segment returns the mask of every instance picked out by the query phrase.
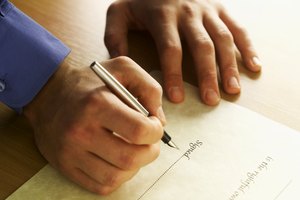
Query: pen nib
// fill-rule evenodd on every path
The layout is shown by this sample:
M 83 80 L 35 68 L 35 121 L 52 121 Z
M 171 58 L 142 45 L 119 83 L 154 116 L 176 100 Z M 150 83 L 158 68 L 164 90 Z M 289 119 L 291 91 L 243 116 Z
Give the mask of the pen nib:
M 169 146 L 173 148 L 177 148 L 175 149 L 180 150 L 176 144 L 174 142 L 170 141 L 166 144 Z

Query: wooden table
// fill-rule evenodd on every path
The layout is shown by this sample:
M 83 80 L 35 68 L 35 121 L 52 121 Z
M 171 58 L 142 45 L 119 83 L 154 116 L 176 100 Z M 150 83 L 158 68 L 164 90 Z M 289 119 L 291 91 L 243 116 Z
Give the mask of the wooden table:
M 298 2 L 294 0 L 288 0 L 283 2 L 266 0 L 244 0 L 234 1 L 224 0 L 224 4 L 228 6 L 233 14 L 237 16 L 248 29 L 257 48 L 264 66 L 262 73 L 258 75 L 250 73 L 240 65 L 241 79 L 243 90 L 240 96 L 231 96 L 222 93 L 223 98 L 257 112 L 283 124 L 300 131 L 300 94 L 299 90 L 300 82 L 300 69 L 297 58 L 300 51 L 300 31 L 297 20 L 300 16 Z M 103 60 L 108 58 L 108 54 L 103 42 L 106 10 L 112 0 L 90 0 L 86 1 L 78 0 L 38 0 L 11 0 L 15 5 L 42 25 L 68 45 L 72 50 L 73 56 L 72 63 L 79 67 L 86 67 L 94 60 Z M 15 116 L 6 108 L 0 105 L 0 118 L 3 122 L 4 114 L 11 121 L 0 127 L 0 199 L 6 198 L 45 165 L 46 161 L 42 158 L 34 144 L 32 131 L 25 118 Z M 149 34 L 133 32 L 129 34 L 130 56 L 148 71 L 159 68 L 158 56 Z M 193 76 L 193 64 L 189 53 L 184 43 L 184 60 L 183 65 L 186 69 L 184 75 L 185 80 L 195 84 L 197 79 Z

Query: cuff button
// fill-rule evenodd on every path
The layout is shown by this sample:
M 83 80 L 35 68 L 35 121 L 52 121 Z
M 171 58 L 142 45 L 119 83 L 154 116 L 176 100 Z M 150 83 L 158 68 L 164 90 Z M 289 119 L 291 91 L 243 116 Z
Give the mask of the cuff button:
M 0 80 L 0 92 L 3 92 L 5 90 L 6 86 L 5 82 L 2 80 Z

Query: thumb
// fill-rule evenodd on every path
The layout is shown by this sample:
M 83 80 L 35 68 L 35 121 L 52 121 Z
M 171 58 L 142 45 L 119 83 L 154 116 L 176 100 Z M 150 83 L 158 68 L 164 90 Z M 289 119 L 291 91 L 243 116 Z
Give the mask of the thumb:
M 127 15 L 130 13 L 128 3 L 122 1 L 118 1 L 113 3 L 112 3 L 108 9 L 107 14 L 105 33 L 104 40 L 106 46 L 109 52 L 109 53 L 112 58 L 123 55 L 127 55 L 128 53 L 128 44 L 127 37 L 130 20 L 130 17 Z

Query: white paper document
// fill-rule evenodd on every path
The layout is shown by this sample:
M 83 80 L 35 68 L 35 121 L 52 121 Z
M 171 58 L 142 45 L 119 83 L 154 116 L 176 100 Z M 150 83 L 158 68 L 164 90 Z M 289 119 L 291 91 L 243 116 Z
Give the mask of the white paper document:
M 173 104 L 165 99 L 163 104 L 168 123 L 165 128 L 175 143 L 179 146 L 180 150 L 173 149 L 162 143 L 160 156 L 157 160 L 143 168 L 139 172 L 133 179 L 123 185 L 116 191 L 109 196 L 103 197 L 93 194 L 83 189 L 67 180 L 48 165 L 8 198 L 8 200 L 26 199 L 35 200 L 80 200 L 165 200 L 169 199 L 176 200 L 289 200 L 300 199 L 299 185 L 300 171 L 300 133 L 249 110 L 231 103 L 223 101 L 216 107 L 203 106 L 198 97 L 198 90 L 193 86 L 186 84 L 186 97 L 183 104 Z

